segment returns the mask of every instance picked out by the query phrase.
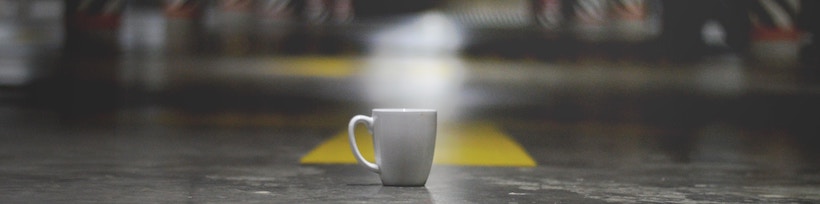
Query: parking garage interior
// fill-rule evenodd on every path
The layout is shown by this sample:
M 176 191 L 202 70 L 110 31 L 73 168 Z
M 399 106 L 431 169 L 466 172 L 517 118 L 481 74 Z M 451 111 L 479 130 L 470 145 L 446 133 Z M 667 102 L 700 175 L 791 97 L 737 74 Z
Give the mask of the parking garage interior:
M 806 0 L 685 0 L 414 0 L 0 0 L 0 202 L 9 203 L 808 203 L 820 202 L 820 74 L 816 41 L 818 3 Z M 346 126 L 353 115 L 369 115 L 374 108 L 425 108 L 438 110 L 436 157 L 425 187 L 383 187 L 378 175 L 356 164 L 346 140 Z M 362 147 L 371 148 L 366 134 L 359 134 Z

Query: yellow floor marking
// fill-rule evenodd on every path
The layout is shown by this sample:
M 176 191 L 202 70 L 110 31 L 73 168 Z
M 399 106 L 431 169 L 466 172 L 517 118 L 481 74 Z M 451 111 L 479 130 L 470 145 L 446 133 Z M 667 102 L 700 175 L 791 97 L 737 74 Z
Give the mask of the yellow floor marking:
M 476 123 L 447 127 L 439 127 L 436 144 L 434 163 L 450 165 L 485 166 L 518 166 L 529 167 L 536 166 L 535 162 L 523 148 L 494 125 L 487 123 Z M 348 143 L 347 132 L 343 131 L 321 144 L 303 157 L 300 162 L 304 164 L 347 164 L 356 163 Z M 374 161 L 372 141 L 372 137 L 363 126 L 359 125 L 356 131 L 357 143 L 363 154 L 370 162 Z
M 307 77 L 334 78 L 343 78 L 348 77 L 354 74 L 356 70 L 355 60 L 344 58 L 316 57 L 307 57 L 305 58 L 281 59 L 276 62 L 284 64 L 275 69 L 270 70 L 271 72 L 284 75 Z

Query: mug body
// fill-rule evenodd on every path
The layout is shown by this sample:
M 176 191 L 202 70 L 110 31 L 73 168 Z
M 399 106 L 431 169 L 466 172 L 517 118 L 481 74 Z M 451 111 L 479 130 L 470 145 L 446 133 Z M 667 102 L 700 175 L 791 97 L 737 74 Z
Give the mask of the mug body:
M 437 114 L 435 110 L 429 109 L 374 109 L 372 114 L 373 120 L 374 150 L 376 162 L 380 168 L 380 176 L 384 185 L 397 186 L 422 186 L 426 183 L 432 164 L 434 154 L 436 131 L 437 126 L 436 119 Z

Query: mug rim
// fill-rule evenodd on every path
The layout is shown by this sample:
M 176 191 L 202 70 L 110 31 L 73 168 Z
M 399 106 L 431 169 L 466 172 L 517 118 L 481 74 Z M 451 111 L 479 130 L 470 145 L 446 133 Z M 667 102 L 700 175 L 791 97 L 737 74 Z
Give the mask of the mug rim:
M 376 112 L 436 112 L 436 110 L 434 109 L 426 109 L 406 108 L 378 108 L 371 111 Z

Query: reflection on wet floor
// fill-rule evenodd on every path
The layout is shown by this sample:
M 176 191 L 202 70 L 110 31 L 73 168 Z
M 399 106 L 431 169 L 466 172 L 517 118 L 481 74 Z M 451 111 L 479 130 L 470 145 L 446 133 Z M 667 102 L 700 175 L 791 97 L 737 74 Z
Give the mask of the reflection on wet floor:
M 794 41 L 757 42 L 749 50 L 777 50 L 775 55 L 737 52 L 726 47 L 731 28 L 714 19 L 702 31 L 716 47 L 682 49 L 690 40 L 679 33 L 655 33 L 670 26 L 654 24 L 677 11 L 630 14 L 625 5 L 586 1 L 590 6 L 560 5 L 573 15 L 592 15 L 599 11 L 612 12 L 612 27 L 601 27 L 605 19 L 555 16 L 561 1 L 447 1 L 406 8 L 398 15 L 387 15 L 382 11 L 359 11 L 362 1 L 304 1 L 304 5 L 280 7 L 279 1 L 261 1 L 259 8 L 243 6 L 242 1 L 194 1 L 202 4 L 175 4 L 171 1 L 140 1 L 111 7 L 112 14 L 96 21 L 84 13 L 74 16 L 57 14 L 79 1 L 0 1 L 0 125 L 10 142 L 0 145 L 0 177 L 16 181 L 0 185 L 6 189 L 33 189 L 26 173 L 42 174 L 45 180 L 89 176 L 115 184 L 89 187 L 116 194 L 117 179 L 132 170 L 133 176 L 169 184 L 149 187 L 200 196 L 195 198 L 163 197 L 157 201 L 232 201 L 219 192 L 249 192 L 258 197 L 321 189 L 328 194 L 351 191 L 380 199 L 403 198 L 424 203 L 434 201 L 471 202 L 516 200 L 539 202 L 555 201 L 668 202 L 722 201 L 727 202 L 816 202 L 817 178 L 817 122 L 820 100 L 815 64 L 800 61 Z M 344 164 L 355 161 L 344 156 L 346 145 L 337 134 L 351 117 L 377 107 L 438 108 L 440 120 L 454 145 L 441 151 L 428 188 L 405 191 L 370 185 L 379 182 Z M 45 202 L 74 190 L 53 186 Z M 78 174 L 67 175 L 49 170 L 54 165 Z M 15 194 L 10 201 L 28 200 L 24 194 Z M 86 170 L 104 165 L 101 175 Z M 657 2 L 632 5 L 652 9 Z M 310 198 L 289 194 L 288 201 Z M 719 195 L 703 194 L 709 191 L 727 190 Z M 661 192 L 653 197 L 636 191 Z M 542 12 L 531 18 L 525 12 Z M 629 18 L 642 15 L 645 22 Z M 492 168 L 479 166 L 526 166 Z M 327 196 L 313 201 L 334 200 Z

